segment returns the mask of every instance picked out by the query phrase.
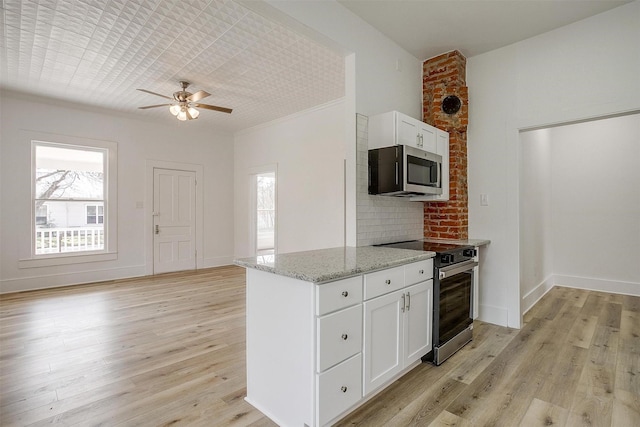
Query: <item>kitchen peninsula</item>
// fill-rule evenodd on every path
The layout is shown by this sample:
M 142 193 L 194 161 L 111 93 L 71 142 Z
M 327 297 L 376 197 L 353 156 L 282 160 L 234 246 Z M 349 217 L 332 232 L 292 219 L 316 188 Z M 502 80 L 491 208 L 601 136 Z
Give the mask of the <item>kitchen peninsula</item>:
M 247 401 L 282 426 L 322 426 L 330 424 L 341 418 L 418 364 L 422 356 L 431 350 L 432 342 L 433 253 L 381 247 L 342 247 L 239 259 L 234 263 L 247 268 L 247 324 Z

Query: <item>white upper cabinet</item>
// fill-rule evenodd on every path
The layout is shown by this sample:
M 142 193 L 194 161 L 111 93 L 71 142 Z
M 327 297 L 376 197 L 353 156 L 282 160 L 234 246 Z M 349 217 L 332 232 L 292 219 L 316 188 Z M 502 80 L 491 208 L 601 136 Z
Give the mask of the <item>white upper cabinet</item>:
M 437 146 L 436 138 L 437 128 L 396 111 L 392 111 L 370 117 L 368 123 L 368 135 L 369 149 L 385 147 L 396 145 L 405 145 L 431 152 L 436 152 Z

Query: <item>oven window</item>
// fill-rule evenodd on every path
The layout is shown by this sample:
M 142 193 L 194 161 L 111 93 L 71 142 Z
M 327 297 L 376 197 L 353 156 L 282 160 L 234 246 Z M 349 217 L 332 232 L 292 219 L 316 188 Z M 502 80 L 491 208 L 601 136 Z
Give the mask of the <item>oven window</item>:
M 437 185 L 438 178 L 437 163 L 432 161 L 409 155 L 407 155 L 407 183 L 411 184 L 429 186 Z
M 471 296 L 473 280 L 473 271 L 458 274 L 442 280 L 440 282 L 439 327 L 439 340 L 438 345 L 443 344 L 465 329 L 468 325 L 472 323 L 471 312 Z

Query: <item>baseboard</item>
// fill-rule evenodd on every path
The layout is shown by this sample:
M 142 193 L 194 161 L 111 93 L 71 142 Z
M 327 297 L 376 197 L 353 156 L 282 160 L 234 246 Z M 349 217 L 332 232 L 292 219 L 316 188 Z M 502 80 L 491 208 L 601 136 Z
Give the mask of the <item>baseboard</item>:
M 553 283 L 558 286 L 589 290 L 603 292 L 636 296 L 640 296 L 640 283 L 620 281 L 615 281 L 574 276 L 554 275 L 553 278 Z
M 554 278 L 555 276 L 551 275 L 546 278 L 538 285 L 534 289 L 529 292 L 522 298 L 521 305 L 521 311 L 523 315 L 528 311 L 548 292 L 553 288 L 555 282 Z
M 91 270 L 75 272 L 69 272 L 11 279 L 5 279 L 0 281 L 0 294 L 1 294 L 51 288 L 90 283 L 103 281 L 145 276 L 145 265 L 135 266 L 97 270 Z
M 479 313 L 478 320 L 488 323 L 494 324 L 507 327 L 508 325 L 508 310 L 504 308 L 486 305 L 480 304 L 479 307 Z
M 222 256 L 224 257 L 219 257 L 207 258 L 203 259 L 203 265 L 198 268 L 207 268 L 231 265 L 233 264 L 234 256 Z

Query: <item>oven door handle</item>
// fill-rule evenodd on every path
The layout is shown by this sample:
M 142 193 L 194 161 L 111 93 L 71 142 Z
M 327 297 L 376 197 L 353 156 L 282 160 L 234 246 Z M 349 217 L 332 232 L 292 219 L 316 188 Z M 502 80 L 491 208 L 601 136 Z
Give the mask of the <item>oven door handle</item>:
M 439 269 L 439 279 L 444 279 L 463 272 L 470 270 L 479 265 L 478 262 L 471 260 L 461 263 Z

